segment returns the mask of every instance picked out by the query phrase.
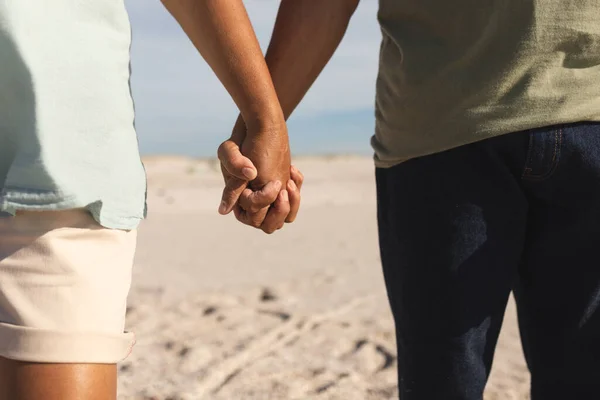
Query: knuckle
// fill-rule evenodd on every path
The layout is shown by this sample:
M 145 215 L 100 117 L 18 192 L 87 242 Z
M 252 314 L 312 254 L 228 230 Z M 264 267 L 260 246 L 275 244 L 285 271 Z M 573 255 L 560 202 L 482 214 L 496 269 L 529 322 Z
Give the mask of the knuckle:
M 246 212 L 249 211 L 249 208 L 247 203 L 243 197 L 244 196 L 240 196 L 240 197 L 238 200 L 238 205 L 242 210 Z
M 222 142 L 219 146 L 217 150 L 217 156 L 221 162 L 222 161 L 223 161 L 225 157 L 226 149 L 226 142 Z
M 240 207 L 244 209 L 246 211 L 252 211 L 252 205 L 251 203 L 246 196 L 242 193 L 239 198 L 239 203 Z
M 260 223 L 259 223 L 254 220 L 246 218 L 243 222 L 244 224 L 249 226 L 253 228 L 259 229 L 261 228 Z
M 255 219 L 251 219 L 249 222 L 249 224 L 255 228 L 260 228 L 261 226 L 261 222 Z
M 251 203 L 250 208 L 249 206 L 251 212 L 254 213 L 258 213 L 262 211 L 262 210 L 266 208 L 263 204 L 253 203 Z
M 265 200 L 261 203 L 265 206 L 263 207 L 268 207 L 274 204 L 278 201 L 278 193 L 274 194 L 274 195 L 264 199 Z
M 253 212 L 249 210 L 245 210 L 246 220 L 246 224 L 258 229 L 262 229 L 263 226 L 265 226 L 265 221 L 266 213 L 260 212 Z
M 272 203 L 276 200 L 279 193 L 275 190 L 271 190 L 271 191 L 262 192 L 256 195 L 254 200 L 255 204 L 260 205 L 264 207 L 271 204 Z
M 228 204 L 234 203 L 236 199 L 234 193 L 230 191 L 223 193 L 222 201 L 223 201 Z
M 262 209 L 256 205 L 252 204 L 248 207 L 248 211 L 253 213 L 257 213 Z

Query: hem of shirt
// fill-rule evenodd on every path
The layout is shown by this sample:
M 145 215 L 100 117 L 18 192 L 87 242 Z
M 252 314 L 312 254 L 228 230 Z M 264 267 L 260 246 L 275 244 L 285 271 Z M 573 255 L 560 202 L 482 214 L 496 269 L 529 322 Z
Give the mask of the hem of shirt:
M 450 131 L 459 132 L 470 132 L 470 134 L 457 136 L 455 138 L 437 146 L 429 146 L 408 152 L 397 151 L 402 145 L 398 144 L 391 148 L 380 143 L 377 137 L 378 135 L 393 136 L 399 135 L 399 129 L 377 126 L 376 133 L 371 139 L 371 145 L 374 151 L 374 159 L 375 167 L 383 169 L 391 168 L 408 161 L 445 152 L 464 146 L 514 133 L 522 133 L 530 130 L 567 124 L 582 123 L 595 123 L 600 122 L 600 115 L 591 116 L 586 114 L 574 115 L 572 117 L 556 116 L 540 113 L 537 117 L 524 122 L 520 120 L 513 120 L 506 118 L 490 118 L 488 123 L 470 126 L 447 126 L 443 129 L 446 133 Z
M 85 208 L 92 216 L 96 222 L 105 228 L 109 229 L 126 230 L 133 230 L 137 228 L 143 219 L 145 219 L 147 206 L 144 203 L 144 208 L 143 215 L 138 216 L 124 215 L 115 215 L 111 212 L 107 212 L 102 206 L 98 207 L 96 202 L 81 202 L 74 196 L 67 196 L 59 192 L 52 191 L 24 189 L 4 188 L 0 194 L 0 214 L 4 212 L 14 216 L 17 211 L 57 211 L 80 208 Z
M 372 146 L 375 151 L 374 158 L 375 168 L 386 169 L 394 167 L 408 161 L 441 153 L 461 147 L 497 137 L 514 133 L 533 128 L 528 128 L 516 130 L 508 130 L 506 129 L 498 130 L 494 128 L 488 129 L 480 129 L 477 133 L 463 139 L 454 141 L 450 144 L 430 148 L 415 152 L 411 155 L 407 155 L 403 157 L 385 157 L 383 152 L 378 151 L 378 147 L 383 148 L 377 144 L 377 137 L 376 135 L 371 138 L 371 142 Z
M 377 154 L 376 153 L 373 157 L 375 166 L 376 168 L 385 169 L 391 168 L 402 163 L 407 161 L 411 159 L 411 158 L 402 159 L 382 160 L 379 158 Z

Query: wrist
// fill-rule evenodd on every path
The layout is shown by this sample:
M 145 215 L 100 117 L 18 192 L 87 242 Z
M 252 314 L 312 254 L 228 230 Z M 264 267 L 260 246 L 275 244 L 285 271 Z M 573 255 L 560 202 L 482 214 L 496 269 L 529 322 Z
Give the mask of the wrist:
M 246 126 L 246 136 L 250 137 L 267 133 L 287 136 L 287 131 L 285 117 L 280 107 L 254 110 L 242 116 Z

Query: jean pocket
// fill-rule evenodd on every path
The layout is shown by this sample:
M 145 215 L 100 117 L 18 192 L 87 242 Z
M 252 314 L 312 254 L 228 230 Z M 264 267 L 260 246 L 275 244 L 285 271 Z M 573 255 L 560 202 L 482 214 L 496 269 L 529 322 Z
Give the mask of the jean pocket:
M 536 130 L 529 133 L 529 145 L 527 158 L 525 166 L 521 177 L 525 180 L 536 181 L 542 181 L 551 177 L 557 169 L 560 159 L 562 143 L 563 143 L 563 126 L 558 127 L 548 128 L 542 130 Z

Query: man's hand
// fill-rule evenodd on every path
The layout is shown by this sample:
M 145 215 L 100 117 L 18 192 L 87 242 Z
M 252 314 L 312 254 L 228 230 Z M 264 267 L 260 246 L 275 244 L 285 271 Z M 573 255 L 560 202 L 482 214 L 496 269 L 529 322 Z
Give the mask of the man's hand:
M 222 215 L 233 211 L 237 219 L 243 223 L 260 229 L 267 233 L 272 233 L 282 227 L 285 222 L 294 222 L 300 205 L 300 190 L 303 180 L 302 174 L 296 169 L 290 166 L 290 154 L 286 129 L 283 123 L 277 128 L 256 132 L 247 131 L 241 116 L 236 123 L 231 138 L 221 145 L 218 153 L 226 186 L 223 192 L 222 202 L 219 211 Z

